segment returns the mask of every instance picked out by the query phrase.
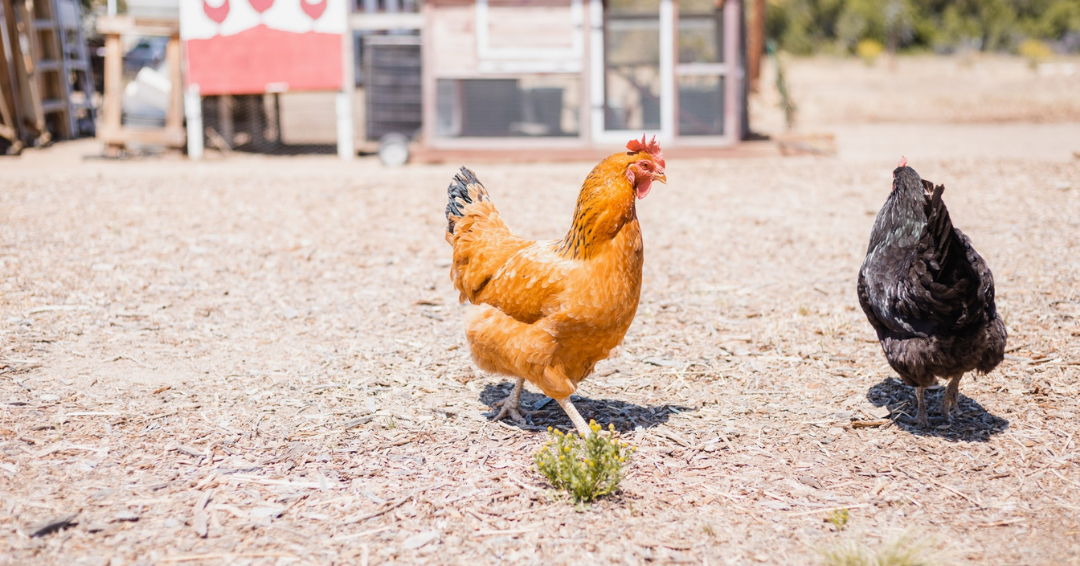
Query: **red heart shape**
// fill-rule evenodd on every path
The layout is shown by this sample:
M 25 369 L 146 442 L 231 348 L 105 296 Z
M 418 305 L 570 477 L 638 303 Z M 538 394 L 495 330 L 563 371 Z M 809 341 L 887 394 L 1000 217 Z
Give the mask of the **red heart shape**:
M 271 7 L 275 0 L 248 0 L 251 5 L 257 12 L 261 14 Z
M 321 2 L 314 4 L 309 3 L 307 0 L 300 0 L 301 6 L 305 13 L 314 20 L 317 20 L 325 12 L 327 5 L 327 0 L 322 0 Z
M 221 6 L 215 8 L 209 4 L 204 0 L 203 5 L 204 12 L 208 17 L 219 25 L 223 23 L 227 16 L 229 11 L 229 0 L 224 0 Z

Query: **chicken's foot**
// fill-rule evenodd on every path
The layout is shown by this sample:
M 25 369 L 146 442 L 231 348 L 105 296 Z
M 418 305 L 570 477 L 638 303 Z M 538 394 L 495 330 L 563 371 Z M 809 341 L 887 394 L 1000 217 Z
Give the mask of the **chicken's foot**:
M 508 416 L 516 422 L 523 422 L 524 419 L 519 409 L 520 399 L 523 390 L 524 378 L 518 378 L 517 382 L 510 394 L 504 400 L 494 403 L 492 407 L 501 407 L 500 411 L 493 419 L 493 421 L 498 421 Z
M 943 397 L 942 406 L 942 414 L 946 423 L 951 424 L 953 419 L 952 418 L 953 413 L 958 411 L 958 384 L 963 374 L 951 377 Z
M 574 425 L 578 433 L 582 438 L 586 438 L 592 432 L 588 425 L 578 412 L 577 410 L 568 397 L 561 399 L 555 399 L 563 409 L 569 417 Z

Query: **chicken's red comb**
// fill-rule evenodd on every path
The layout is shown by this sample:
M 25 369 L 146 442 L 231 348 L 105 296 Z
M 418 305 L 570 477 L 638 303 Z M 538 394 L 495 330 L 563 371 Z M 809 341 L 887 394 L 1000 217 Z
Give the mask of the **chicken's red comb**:
M 898 163 L 898 167 L 903 167 L 907 166 L 907 160 L 905 156 L 902 156 L 900 162 Z
M 666 166 L 659 144 L 656 140 L 655 134 L 651 141 L 646 142 L 646 136 L 644 133 L 641 140 L 633 139 L 626 145 L 627 149 L 632 153 L 645 152 L 651 155 L 656 162 L 663 168 Z

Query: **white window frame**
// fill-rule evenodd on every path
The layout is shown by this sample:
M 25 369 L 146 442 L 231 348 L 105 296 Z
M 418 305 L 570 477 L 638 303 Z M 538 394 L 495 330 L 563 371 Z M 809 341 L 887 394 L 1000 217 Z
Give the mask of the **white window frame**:
M 602 0 L 589 0 L 590 42 L 591 122 L 590 124 L 594 143 L 607 144 L 623 144 L 630 138 L 636 138 L 644 132 L 637 130 L 609 130 L 605 129 L 604 54 L 604 20 Z M 670 143 L 674 138 L 676 117 L 675 112 L 675 54 L 674 43 L 675 5 L 672 0 L 661 0 L 659 17 L 660 67 L 661 90 L 660 95 L 660 116 L 661 126 L 659 131 L 644 131 L 647 136 L 656 136 L 660 143 Z

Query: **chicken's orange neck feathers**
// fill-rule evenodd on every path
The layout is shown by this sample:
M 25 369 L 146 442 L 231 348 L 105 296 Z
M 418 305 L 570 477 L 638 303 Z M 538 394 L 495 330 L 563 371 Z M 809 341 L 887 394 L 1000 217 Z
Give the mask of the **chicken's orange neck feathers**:
M 627 223 L 636 219 L 635 189 L 626 176 L 627 167 L 636 160 L 649 156 L 644 153 L 630 154 L 625 152 L 612 155 L 597 165 L 586 178 L 579 195 L 572 226 L 559 245 L 558 251 L 565 257 L 576 259 L 590 259 L 603 246 L 612 240 Z

